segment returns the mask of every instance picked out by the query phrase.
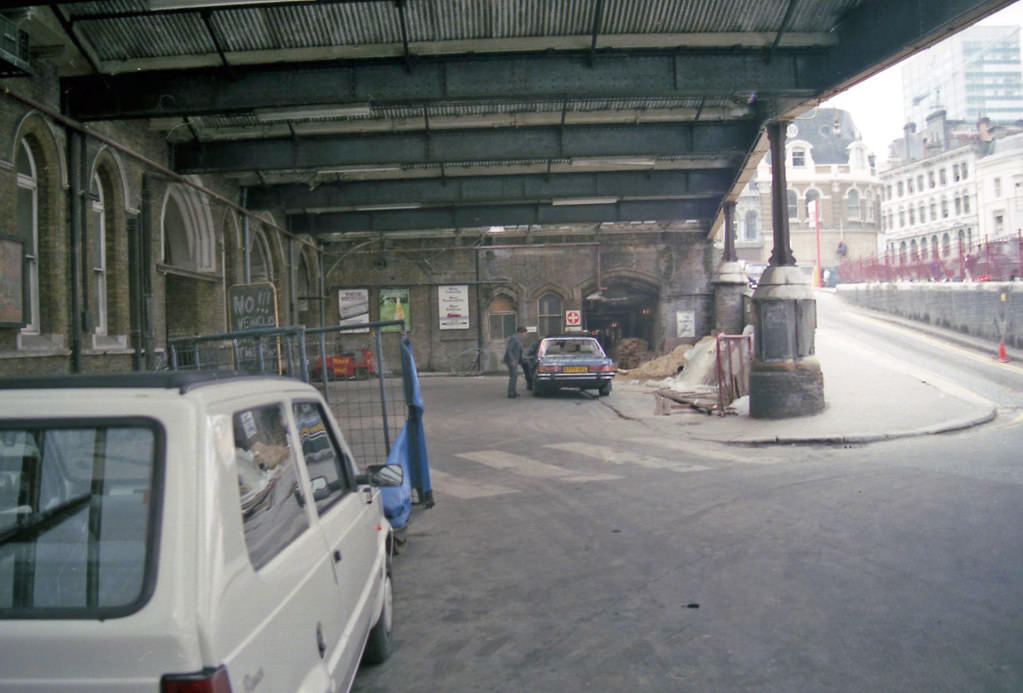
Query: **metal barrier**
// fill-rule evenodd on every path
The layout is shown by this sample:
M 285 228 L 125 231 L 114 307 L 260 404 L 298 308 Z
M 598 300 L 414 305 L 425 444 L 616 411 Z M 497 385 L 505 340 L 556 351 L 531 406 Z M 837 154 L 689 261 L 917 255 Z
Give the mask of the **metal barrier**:
M 943 246 L 932 245 L 923 251 L 890 254 L 843 260 L 839 267 L 839 275 L 842 282 L 891 281 L 1009 281 L 1023 277 L 1023 231 L 1018 231 L 1015 237 L 1005 237 L 992 240 L 986 239 L 972 247 L 960 241 Z
M 310 383 L 322 392 L 335 417 L 341 424 L 354 457 L 361 467 L 385 463 L 397 434 L 405 424 L 408 414 L 405 379 L 412 376 L 405 372 L 400 352 L 401 340 L 405 337 L 403 320 L 309 329 L 299 326 L 263 328 L 217 334 L 176 337 L 168 340 L 169 366 L 172 370 L 230 371 L 235 373 L 283 375 Z M 396 328 L 396 332 L 381 334 L 386 330 Z
M 749 394 L 749 384 L 752 361 L 752 335 L 721 335 L 716 336 L 716 367 L 719 416 L 725 416 L 729 405 L 736 399 Z
M 414 376 L 407 371 L 401 356 L 401 341 L 406 338 L 403 321 L 397 320 L 309 329 L 305 331 L 309 382 L 321 390 L 337 420 L 343 423 L 349 445 L 361 465 L 384 464 L 398 433 L 405 424 L 408 414 L 406 380 Z

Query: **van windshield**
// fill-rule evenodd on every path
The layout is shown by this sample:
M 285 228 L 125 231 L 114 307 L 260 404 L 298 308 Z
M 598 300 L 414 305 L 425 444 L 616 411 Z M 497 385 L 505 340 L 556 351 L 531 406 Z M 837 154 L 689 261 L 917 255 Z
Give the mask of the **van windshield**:
M 10 425 L 0 428 L 0 618 L 64 617 L 81 618 L 109 617 L 130 612 L 142 604 L 146 596 L 153 503 L 159 428 L 153 421 L 135 421 Z

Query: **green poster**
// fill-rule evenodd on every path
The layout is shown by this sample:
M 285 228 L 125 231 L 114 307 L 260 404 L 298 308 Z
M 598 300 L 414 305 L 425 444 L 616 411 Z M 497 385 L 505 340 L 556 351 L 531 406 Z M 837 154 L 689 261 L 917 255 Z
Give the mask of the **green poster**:
M 411 326 L 409 300 L 409 289 L 379 289 L 379 321 L 404 320 L 404 330 L 409 332 Z M 402 330 L 397 326 L 382 327 L 381 332 L 397 332 Z

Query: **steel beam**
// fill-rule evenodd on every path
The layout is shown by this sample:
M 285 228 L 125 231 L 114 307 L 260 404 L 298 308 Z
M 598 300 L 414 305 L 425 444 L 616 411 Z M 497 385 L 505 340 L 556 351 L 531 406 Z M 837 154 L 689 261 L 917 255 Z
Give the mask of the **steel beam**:
M 294 169 L 319 169 L 348 166 L 391 164 L 430 164 L 478 161 L 519 161 L 528 159 L 639 156 L 703 157 L 746 153 L 759 128 L 747 120 L 711 123 L 686 123 L 505 128 L 385 134 L 345 135 L 183 144 L 174 146 L 172 154 L 176 170 L 185 173 Z
M 413 202 L 430 205 L 459 205 L 495 202 L 516 203 L 539 202 L 560 198 L 607 196 L 623 198 L 682 198 L 712 195 L 721 196 L 728 191 L 737 173 L 734 169 L 703 170 L 612 171 L 606 172 L 521 175 L 505 175 L 402 180 L 340 181 L 321 184 L 312 190 L 306 185 L 257 186 L 248 188 L 248 206 L 252 209 L 282 207 L 287 211 L 335 211 L 362 206 Z
M 378 106 L 464 102 L 635 98 L 726 97 L 812 97 L 814 85 L 803 77 L 825 54 L 824 49 L 780 49 L 765 63 L 762 51 L 747 48 L 728 50 L 695 50 L 680 52 L 651 52 L 629 51 L 602 53 L 591 63 L 588 53 L 568 52 L 490 56 L 446 56 L 418 59 L 411 74 L 402 60 L 375 61 L 358 64 L 235 66 L 229 75 L 220 70 L 206 69 L 162 71 L 71 77 L 61 80 L 68 114 L 79 120 L 140 118 L 250 112 L 258 108 L 285 108 L 328 104 L 369 103 Z
M 288 216 L 288 227 L 292 232 L 316 235 L 349 232 L 381 232 L 483 227 L 496 225 L 519 226 L 534 224 L 566 224 L 693 220 L 708 224 L 717 207 L 717 200 L 656 200 L 652 201 L 627 201 L 611 204 L 556 206 L 548 204 L 530 205 L 498 205 L 362 212 L 292 215 Z

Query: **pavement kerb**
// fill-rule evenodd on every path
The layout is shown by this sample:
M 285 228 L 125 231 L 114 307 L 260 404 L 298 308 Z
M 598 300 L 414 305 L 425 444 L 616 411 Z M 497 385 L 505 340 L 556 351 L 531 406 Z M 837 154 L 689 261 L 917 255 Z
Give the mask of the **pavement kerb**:
M 993 408 L 983 415 L 950 421 L 916 429 L 875 434 L 855 434 L 845 435 L 837 434 L 789 437 L 754 438 L 723 440 L 719 438 L 693 437 L 698 440 L 742 447 L 759 447 L 773 445 L 831 445 L 866 444 L 927 435 L 936 435 L 964 430 L 991 422 L 997 417 L 997 409 Z

